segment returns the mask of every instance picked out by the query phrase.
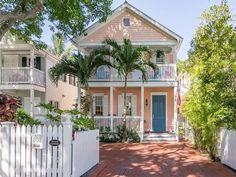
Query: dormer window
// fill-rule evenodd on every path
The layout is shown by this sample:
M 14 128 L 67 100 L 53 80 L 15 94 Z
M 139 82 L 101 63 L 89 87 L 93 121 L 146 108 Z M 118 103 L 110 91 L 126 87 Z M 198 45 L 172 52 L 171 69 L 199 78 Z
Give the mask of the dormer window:
M 123 17 L 123 23 L 124 27 L 129 27 L 130 25 L 130 18 L 129 17 L 125 17 L 124 19 Z

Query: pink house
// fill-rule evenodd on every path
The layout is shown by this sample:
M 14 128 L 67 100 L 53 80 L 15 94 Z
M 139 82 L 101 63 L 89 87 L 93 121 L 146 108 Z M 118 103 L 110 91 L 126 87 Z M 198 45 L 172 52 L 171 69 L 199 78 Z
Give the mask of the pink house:
M 156 62 L 159 68 L 158 76 L 154 79 L 154 74 L 152 70 L 148 71 L 148 81 L 143 83 L 139 72 L 135 71 L 130 74 L 128 82 L 128 101 L 127 105 L 128 111 L 128 127 L 135 128 L 139 131 L 142 139 L 144 133 L 149 132 L 177 132 L 177 114 L 176 97 L 177 91 L 176 68 L 176 57 L 183 38 L 167 28 L 126 2 L 114 10 L 108 18 L 106 22 L 100 23 L 98 22 L 90 26 L 86 31 L 87 35 L 83 36 L 79 36 L 76 40 L 79 45 L 78 47 L 82 53 L 87 54 L 92 49 L 101 46 L 101 42 L 107 37 L 113 38 L 119 42 L 123 42 L 123 38 L 129 38 L 132 42 L 134 46 L 144 45 L 149 47 L 154 53 L 146 59 Z M 117 125 L 122 124 L 123 96 L 123 87 L 124 83 L 118 76 L 116 70 L 101 66 L 96 73 L 91 79 L 89 85 L 94 98 L 93 111 L 98 127 L 103 126 L 109 126 L 114 131 Z

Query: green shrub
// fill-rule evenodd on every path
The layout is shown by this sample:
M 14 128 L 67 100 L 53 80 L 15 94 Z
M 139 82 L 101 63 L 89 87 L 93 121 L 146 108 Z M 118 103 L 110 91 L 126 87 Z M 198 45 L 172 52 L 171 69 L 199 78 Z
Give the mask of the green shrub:
M 79 116 L 81 117 L 72 119 L 73 127 L 73 131 L 82 131 L 91 130 L 95 129 L 95 124 L 94 120 L 91 119 L 85 116 Z
M 121 125 L 119 126 L 117 126 L 117 132 L 112 132 L 110 128 L 111 127 L 100 127 L 100 141 L 103 142 L 111 142 L 109 143 L 117 142 L 121 142 L 123 140 L 125 132 L 127 134 L 126 139 L 125 141 L 134 142 L 140 142 L 140 138 L 138 132 L 136 130 L 132 129 L 127 129 L 125 126 Z
M 34 119 L 27 113 L 22 109 L 21 109 L 19 110 L 18 110 L 16 115 L 18 124 L 27 126 L 29 125 L 31 126 L 36 125 L 40 125 L 41 123 L 41 121 L 37 119 Z
M 112 133 L 110 127 L 100 127 L 100 142 L 108 142 L 110 143 L 119 142 L 121 139 L 118 135 L 117 133 L 113 132 Z

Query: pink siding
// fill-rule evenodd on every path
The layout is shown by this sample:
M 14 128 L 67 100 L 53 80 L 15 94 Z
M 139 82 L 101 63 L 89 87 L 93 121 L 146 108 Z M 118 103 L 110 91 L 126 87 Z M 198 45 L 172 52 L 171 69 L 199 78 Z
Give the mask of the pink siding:
M 84 43 L 100 42 L 104 40 L 107 37 L 113 38 L 119 41 L 123 40 L 123 38 L 129 38 L 133 41 L 171 41 L 176 40 L 164 32 L 159 29 L 158 29 L 148 22 L 147 22 L 142 18 L 130 12 L 127 9 L 110 21 L 102 24 L 102 27 L 98 28 L 96 31 L 89 34 L 83 39 L 82 39 L 81 43 L 86 42 Z M 123 18 L 125 17 L 129 17 L 131 26 L 129 27 L 124 27 L 123 24 Z

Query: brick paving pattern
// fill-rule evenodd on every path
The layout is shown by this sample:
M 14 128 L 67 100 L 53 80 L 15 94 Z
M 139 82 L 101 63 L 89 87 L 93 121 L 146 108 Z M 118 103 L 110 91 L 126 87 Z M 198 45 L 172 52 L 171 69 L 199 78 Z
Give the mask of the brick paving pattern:
M 90 173 L 89 177 L 236 177 L 236 172 L 221 164 L 216 162 L 210 162 L 207 158 L 203 156 L 197 151 L 193 149 L 191 145 L 185 142 L 177 143 L 161 143 L 139 144 L 101 144 L 100 149 L 100 155 L 101 161 L 99 165 Z

